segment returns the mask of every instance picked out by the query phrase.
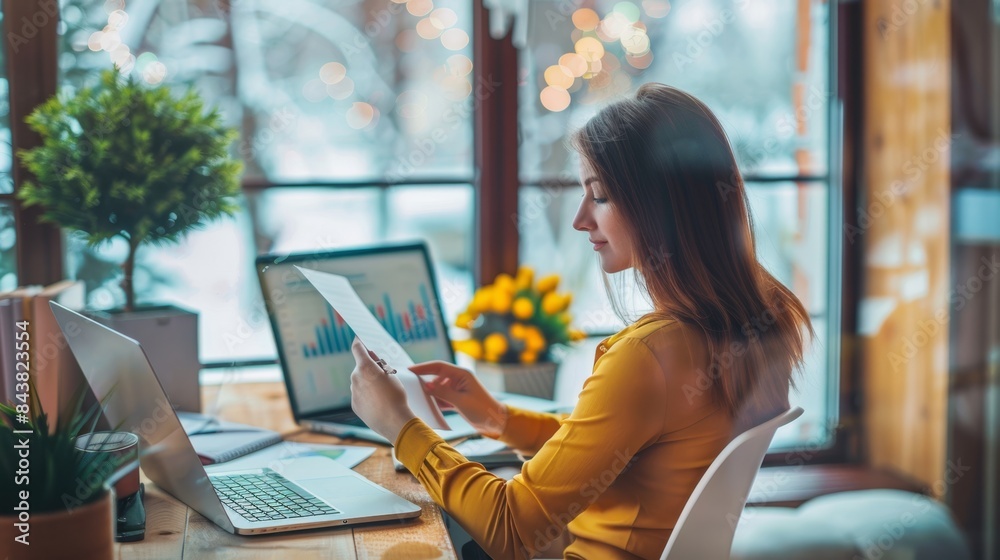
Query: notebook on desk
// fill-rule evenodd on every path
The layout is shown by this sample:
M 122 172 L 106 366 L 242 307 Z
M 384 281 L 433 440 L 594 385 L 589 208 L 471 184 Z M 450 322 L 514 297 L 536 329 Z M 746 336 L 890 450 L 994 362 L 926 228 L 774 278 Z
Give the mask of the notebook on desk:
M 277 432 L 240 423 L 225 421 L 195 413 L 177 411 L 177 415 L 197 454 L 204 465 L 226 462 L 282 442 L 282 436 Z

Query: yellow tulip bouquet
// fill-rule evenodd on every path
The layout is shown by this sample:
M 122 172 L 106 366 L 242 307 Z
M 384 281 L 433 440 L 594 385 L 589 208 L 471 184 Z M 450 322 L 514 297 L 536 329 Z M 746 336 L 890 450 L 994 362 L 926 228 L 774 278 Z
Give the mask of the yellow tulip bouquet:
M 571 294 L 555 292 L 561 278 L 555 274 L 542 277 L 533 285 L 534 273 L 531 267 L 521 266 L 514 277 L 504 273 L 497 275 L 493 284 L 479 288 L 466 309 L 456 319 L 456 326 L 469 330 L 472 338 L 454 341 L 453 348 L 476 359 L 495 363 L 526 364 L 549 361 L 551 347 L 555 344 L 567 344 L 585 337 L 583 332 L 569 327 L 571 318 L 567 310 L 572 299 Z

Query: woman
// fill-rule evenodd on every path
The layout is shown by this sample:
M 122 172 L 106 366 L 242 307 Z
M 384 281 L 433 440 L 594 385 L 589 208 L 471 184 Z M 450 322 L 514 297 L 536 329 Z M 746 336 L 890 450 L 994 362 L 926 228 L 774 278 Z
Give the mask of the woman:
M 566 417 L 507 408 L 486 392 L 469 371 L 440 361 L 420 364 L 411 369 L 425 378 L 428 392 L 452 405 L 482 433 L 533 455 L 511 481 L 501 479 L 460 455 L 410 412 L 399 381 L 384 372 L 355 340 L 357 366 L 352 376 L 352 405 L 364 422 L 395 444 L 397 456 L 444 509 L 463 526 L 491 557 L 498 559 L 560 554 L 546 548 L 567 527 L 574 540 L 564 551 L 566 558 L 612 559 L 659 558 L 685 502 L 711 462 L 735 435 L 788 409 L 792 374 L 802 361 L 806 333 L 813 334 L 807 312 L 795 296 L 757 263 L 745 189 L 724 131 L 710 110 L 694 97 L 672 87 L 652 83 L 641 86 L 634 97 L 608 105 L 571 137 L 580 154 L 583 198 L 572 226 L 587 234 L 606 274 L 631 269 L 655 309 L 598 345 L 592 375 L 586 380 L 574 411 Z

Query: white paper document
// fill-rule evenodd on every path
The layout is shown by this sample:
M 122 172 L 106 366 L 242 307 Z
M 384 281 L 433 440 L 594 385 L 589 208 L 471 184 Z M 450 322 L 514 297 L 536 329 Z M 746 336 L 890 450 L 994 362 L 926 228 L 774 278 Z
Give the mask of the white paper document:
M 303 275 L 319 292 L 344 320 L 366 347 L 398 371 L 396 373 L 404 388 L 411 411 L 431 427 L 442 430 L 450 430 L 435 400 L 425 392 L 418 376 L 408 369 L 415 363 L 398 342 L 385 330 L 358 295 L 346 277 L 295 266 Z

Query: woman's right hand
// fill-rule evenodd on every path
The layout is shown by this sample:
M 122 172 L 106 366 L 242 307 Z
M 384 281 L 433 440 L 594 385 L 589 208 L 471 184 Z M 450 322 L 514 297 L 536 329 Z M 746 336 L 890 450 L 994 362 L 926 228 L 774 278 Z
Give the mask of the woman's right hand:
M 489 437 L 497 437 L 502 434 L 507 422 L 507 410 L 505 405 L 501 403 L 487 391 L 469 370 L 444 361 L 437 360 L 413 365 L 409 369 L 420 377 L 428 393 L 437 399 L 453 406 L 477 431 Z

